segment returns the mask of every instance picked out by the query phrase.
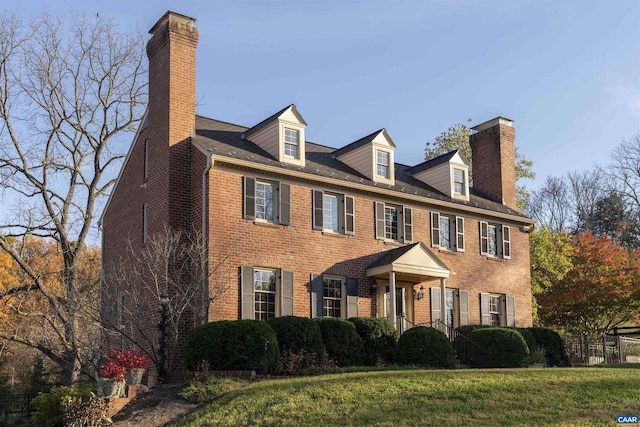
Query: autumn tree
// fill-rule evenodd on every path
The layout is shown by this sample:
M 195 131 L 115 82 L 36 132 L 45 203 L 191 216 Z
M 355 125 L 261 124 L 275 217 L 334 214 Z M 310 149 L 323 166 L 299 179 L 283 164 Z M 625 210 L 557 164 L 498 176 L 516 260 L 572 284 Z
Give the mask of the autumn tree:
M 458 123 L 453 125 L 436 137 L 431 141 L 427 141 L 425 149 L 425 160 L 429 160 L 458 149 L 470 163 L 470 170 L 471 180 L 473 175 L 472 168 L 472 153 L 469 141 L 471 130 L 466 124 Z M 522 182 L 523 179 L 534 180 L 535 174 L 532 169 L 534 163 L 519 153 L 517 147 L 515 147 L 515 170 L 517 186 L 517 203 L 519 211 L 523 211 L 531 195 Z M 467 122 L 471 122 L 470 118 Z
M 82 336 L 91 325 L 83 325 L 84 293 L 94 284 L 86 282 L 79 270 L 80 259 L 96 220 L 96 211 L 111 188 L 126 147 L 120 143 L 122 134 L 133 130 L 140 121 L 146 102 L 144 41 L 142 36 L 118 33 L 110 22 L 100 18 L 69 17 L 66 21 L 55 19 L 45 14 L 26 25 L 18 16 L 0 15 L 0 185 L 11 206 L 6 206 L 0 219 L 0 248 L 10 255 L 22 272 L 20 283 L 2 290 L 0 299 L 13 298 L 17 295 L 34 294 L 47 306 L 47 321 L 51 331 L 48 341 L 29 334 L 0 329 L 0 337 L 38 350 L 63 371 L 63 383 L 76 384 L 81 373 L 90 371 L 91 361 L 85 360 Z M 24 241 L 31 236 L 36 236 L 52 241 L 59 252 L 54 270 L 58 276 L 55 287 L 12 243 L 15 239 Z
M 533 301 L 532 302 L 534 321 L 538 322 L 538 309 L 539 305 L 537 301 L 539 296 L 553 289 L 554 284 L 561 281 L 572 267 L 571 257 L 573 250 L 571 243 L 571 236 L 565 231 L 555 231 L 548 227 L 542 227 L 535 229 L 529 236 L 530 245 L 531 281 L 531 285 Z
M 561 327 L 573 333 L 604 334 L 610 332 L 614 327 L 640 317 L 640 254 L 636 251 L 628 251 L 619 244 L 603 235 L 596 237 L 589 232 L 576 235 L 573 241 L 572 267 L 565 275 L 546 292 L 538 296 L 540 318 L 545 325 Z

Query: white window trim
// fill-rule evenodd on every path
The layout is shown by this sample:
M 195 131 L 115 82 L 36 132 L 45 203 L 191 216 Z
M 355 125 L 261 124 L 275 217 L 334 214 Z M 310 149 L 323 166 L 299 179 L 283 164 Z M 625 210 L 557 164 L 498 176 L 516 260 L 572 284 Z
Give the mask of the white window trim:
M 278 213 L 277 209 L 278 205 L 276 197 L 277 197 L 277 190 L 278 184 L 271 181 L 255 179 L 255 221 L 270 223 L 277 223 Z M 271 203 L 272 207 L 272 219 L 264 218 L 258 218 L 258 185 L 268 185 L 272 187 Z
M 323 301 L 323 310 L 322 317 L 344 318 L 346 314 L 346 299 L 347 295 L 346 282 L 346 277 L 323 275 L 323 293 L 322 297 Z M 340 281 L 340 290 L 341 294 L 340 298 L 330 297 L 325 297 L 324 292 L 325 282 L 331 280 Z M 340 302 L 340 316 L 326 316 L 324 309 L 324 304 L 327 299 L 336 301 L 339 300 Z
M 391 164 L 390 166 L 391 155 L 389 151 L 378 149 L 376 149 L 375 166 L 376 164 L 375 174 L 377 177 L 385 179 L 390 179 L 390 174 Z M 380 154 L 386 154 L 386 165 L 380 162 L 379 158 Z M 378 166 L 386 167 L 386 174 L 384 175 L 379 174 Z
M 283 138 L 284 144 L 284 156 L 288 158 L 295 159 L 300 159 L 300 130 L 291 128 L 285 125 L 283 132 L 284 132 Z M 295 156 L 286 153 L 287 146 L 291 146 L 295 147 L 296 154 Z M 296 141 L 289 141 L 287 138 L 287 132 L 291 132 L 295 137 Z
M 272 294 L 274 299 L 274 315 L 271 317 L 279 317 L 279 306 L 278 302 L 279 290 L 279 273 L 277 269 L 265 268 L 254 268 L 253 272 L 254 272 L 253 282 L 254 292 L 254 304 L 258 302 L 256 297 L 260 294 Z M 265 291 L 256 289 L 255 274 L 258 272 L 264 272 L 273 273 L 275 278 L 274 291 Z M 254 319 L 260 320 L 262 319 L 257 319 L 258 312 L 256 310 L 254 305 Z
M 452 198 L 459 200 L 469 201 L 469 173 L 467 167 L 463 167 L 458 165 L 450 164 L 450 193 Z M 455 186 L 456 182 L 455 179 L 455 172 L 460 170 L 463 174 L 463 192 L 455 192 Z
M 279 146 L 278 150 L 279 156 L 278 161 L 301 166 L 305 166 L 306 149 L 305 140 L 305 128 L 299 124 L 287 121 L 279 120 L 278 127 L 278 134 Z M 296 131 L 298 134 L 298 143 L 297 145 L 298 157 L 294 157 L 290 155 L 285 155 L 285 145 L 287 144 L 285 136 L 285 130 Z

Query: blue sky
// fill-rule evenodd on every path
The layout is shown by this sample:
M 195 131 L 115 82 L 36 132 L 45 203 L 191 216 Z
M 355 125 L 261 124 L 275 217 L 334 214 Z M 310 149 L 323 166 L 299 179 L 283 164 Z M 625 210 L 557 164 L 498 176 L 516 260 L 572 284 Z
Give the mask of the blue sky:
M 305 136 L 311 141 L 339 148 L 384 126 L 397 145 L 395 161 L 412 165 L 422 161 L 425 144 L 454 123 L 478 124 L 500 115 L 514 120 L 518 150 L 534 163 L 537 180 L 527 186 L 539 188 L 547 175 L 559 175 L 605 163 L 612 148 L 640 131 L 640 2 L 628 0 L 590 1 L 492 1 L 436 0 L 416 1 L 309 1 L 301 0 L 259 1 L 77 0 L 57 1 L 53 10 L 50 0 L 22 0 L 4 11 L 15 11 L 26 17 L 41 13 L 46 6 L 52 14 L 84 13 L 113 18 L 120 31 L 146 31 L 169 9 L 195 18 L 200 35 L 197 70 L 198 114 L 251 127 L 288 104 L 295 103 L 308 124 Z

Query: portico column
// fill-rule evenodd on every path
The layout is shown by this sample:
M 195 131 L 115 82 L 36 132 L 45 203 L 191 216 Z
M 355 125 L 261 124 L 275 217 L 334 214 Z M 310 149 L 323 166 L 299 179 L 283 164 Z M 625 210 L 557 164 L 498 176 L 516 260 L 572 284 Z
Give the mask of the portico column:
M 441 320 L 443 324 L 446 324 L 446 305 L 445 307 L 446 301 L 446 279 L 441 277 L 440 282 L 440 294 L 441 302 L 440 306 L 441 308 L 440 312 Z
M 395 276 L 395 272 L 391 271 L 389 274 L 389 281 L 390 303 L 389 312 L 390 320 L 393 326 L 397 328 L 396 321 L 396 295 Z

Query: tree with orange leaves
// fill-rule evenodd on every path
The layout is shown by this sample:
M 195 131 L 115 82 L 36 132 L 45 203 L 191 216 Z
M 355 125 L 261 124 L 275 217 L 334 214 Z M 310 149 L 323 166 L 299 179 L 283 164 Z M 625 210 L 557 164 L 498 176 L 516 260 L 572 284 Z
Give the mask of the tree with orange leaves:
M 617 326 L 640 318 L 640 252 L 628 250 L 605 236 L 595 237 L 589 231 L 577 235 L 573 241 L 572 267 L 562 279 L 556 283 L 546 292 L 538 296 L 539 314 L 543 323 L 563 328 L 569 332 L 577 333 L 600 334 L 607 333 Z

